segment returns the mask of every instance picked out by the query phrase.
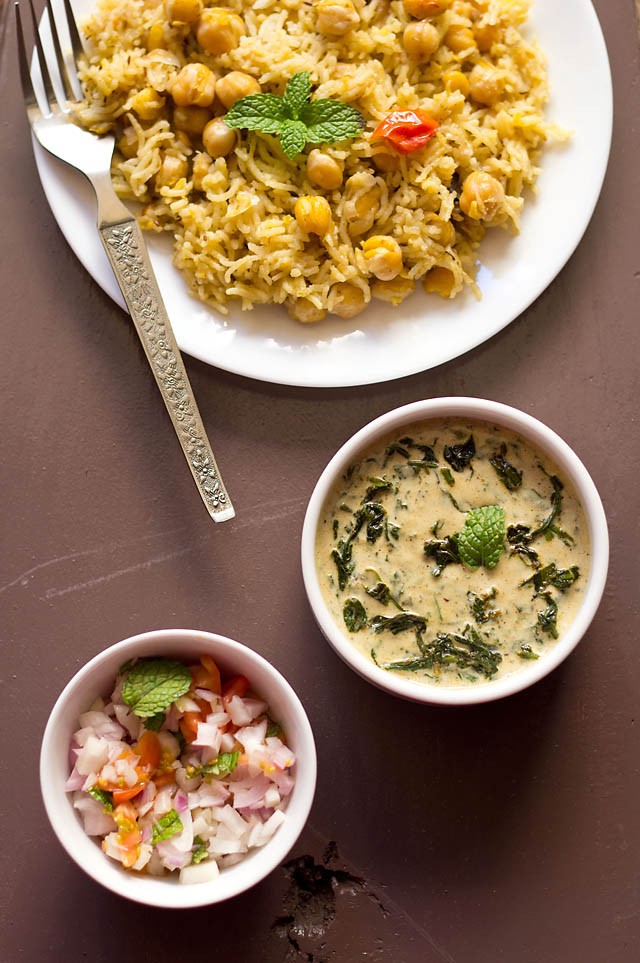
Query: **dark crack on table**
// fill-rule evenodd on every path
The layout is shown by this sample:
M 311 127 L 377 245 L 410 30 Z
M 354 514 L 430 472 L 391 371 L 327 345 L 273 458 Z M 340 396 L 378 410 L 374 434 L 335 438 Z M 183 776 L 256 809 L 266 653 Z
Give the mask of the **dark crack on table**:
M 284 863 L 282 869 L 288 878 L 288 887 L 283 898 L 283 913 L 275 919 L 272 926 L 263 963 L 303 961 L 307 963 L 328 963 L 336 958 L 336 952 L 328 944 L 327 937 L 335 921 L 340 901 L 346 897 L 357 899 L 363 897 L 374 902 L 383 918 L 389 916 L 380 900 L 364 879 L 339 866 L 331 865 L 340 861 L 337 844 L 332 841 L 328 845 L 319 864 L 311 854 L 299 856 Z

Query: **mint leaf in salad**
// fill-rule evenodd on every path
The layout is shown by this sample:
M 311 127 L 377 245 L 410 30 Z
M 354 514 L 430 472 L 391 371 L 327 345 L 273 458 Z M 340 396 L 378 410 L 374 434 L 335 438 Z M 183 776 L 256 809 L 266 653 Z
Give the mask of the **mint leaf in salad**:
M 164 815 L 159 818 L 152 828 L 152 844 L 154 845 L 181 833 L 183 830 L 183 824 L 178 814 L 175 809 L 172 809 Z
M 289 81 L 282 97 L 272 94 L 252 94 L 242 98 L 233 105 L 225 117 L 225 122 L 230 128 L 252 130 L 279 136 L 281 147 L 285 156 L 291 159 L 298 155 L 307 144 L 331 143 L 356 137 L 365 126 L 365 120 L 355 108 L 338 100 L 322 98 L 310 102 L 311 88 L 309 71 L 302 71 L 293 75 Z
M 103 790 L 96 785 L 87 790 L 89 795 L 102 805 L 104 813 L 110 813 L 114 810 L 114 806 L 111 792 Z
M 497 564 L 504 551 L 505 531 L 505 510 L 496 504 L 471 510 L 467 515 L 465 524 L 458 537 L 457 546 L 460 559 L 469 569 L 476 569 L 483 565 L 488 568 L 494 568 Z
M 232 751 L 234 752 L 222 753 L 209 763 L 199 766 L 189 766 L 187 769 L 187 777 L 194 778 L 198 776 L 207 777 L 215 777 L 220 778 L 228 775 L 235 770 L 238 764 L 240 755 L 240 751 Z
M 192 863 L 197 864 L 209 858 L 209 851 L 205 842 L 200 836 L 196 835 L 194 838 L 194 846 L 192 850 Z
M 123 684 L 122 694 L 123 700 L 137 716 L 146 719 L 154 717 L 168 709 L 174 701 L 188 691 L 192 683 L 191 673 L 187 667 L 179 662 L 162 659 L 151 659 L 137 663 L 128 673 Z

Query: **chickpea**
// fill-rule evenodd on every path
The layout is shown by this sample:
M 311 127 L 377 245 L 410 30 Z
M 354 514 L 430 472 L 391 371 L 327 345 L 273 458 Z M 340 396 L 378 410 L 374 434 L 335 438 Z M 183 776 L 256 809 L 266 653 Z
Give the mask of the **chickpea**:
M 472 70 L 469 76 L 470 96 L 479 103 L 488 106 L 493 106 L 500 100 L 505 86 L 505 78 L 499 70 L 489 65 L 477 64 Z
M 360 23 L 360 18 L 351 0 L 317 0 L 315 5 L 317 13 L 316 24 L 318 31 L 322 34 L 329 37 L 342 37 Z
M 378 208 L 381 191 L 372 173 L 368 171 L 360 171 L 348 178 L 345 184 L 345 198 L 344 213 L 348 223 L 348 230 L 351 236 L 356 236 L 365 233 L 372 228 Z
M 151 87 L 145 87 L 130 98 L 128 105 L 129 109 L 136 113 L 140 119 L 148 121 L 153 120 L 161 113 L 165 103 L 165 98 L 159 94 Z
M 333 301 L 332 313 L 344 319 L 350 319 L 360 313 L 366 306 L 368 301 L 364 291 L 359 287 L 349 282 L 344 282 L 334 285 L 332 289 Z
M 321 237 L 329 233 L 333 222 L 331 209 L 325 197 L 305 195 L 297 199 L 294 209 L 296 221 L 301 230 L 308 234 L 316 234 Z
M 211 166 L 212 160 L 208 153 L 198 152 L 194 158 L 192 168 L 192 179 L 193 185 L 196 190 L 203 190 L 203 180 L 209 171 Z
M 287 302 L 287 310 L 291 318 L 302 323 L 314 323 L 323 320 L 326 315 L 326 310 L 318 307 L 306 298 L 300 298 L 296 299 L 289 299 Z
M 200 137 L 211 118 L 211 113 L 207 108 L 198 106 L 190 107 L 184 107 L 176 106 L 173 113 L 173 122 L 176 129 L 194 137 Z
M 399 304 L 414 291 L 415 285 L 413 281 L 407 278 L 397 277 L 390 280 L 377 280 L 372 287 L 372 293 L 376 298 L 390 303 L 395 306 Z
M 475 39 L 479 50 L 484 53 L 489 52 L 494 43 L 498 42 L 500 38 L 500 29 L 498 25 L 492 24 L 476 25 L 473 30 Z
M 342 166 L 330 155 L 314 148 L 309 154 L 307 160 L 307 175 L 311 183 L 320 188 L 326 190 L 336 190 L 342 186 L 343 176 Z
M 239 15 L 228 9 L 217 7 L 212 7 L 205 10 L 200 18 L 196 31 L 197 40 L 201 47 L 210 54 L 217 55 L 229 52 L 237 47 L 241 38 L 246 32 L 244 21 Z
M 452 0 L 404 0 L 404 7 L 407 14 L 420 20 L 430 19 L 439 16 L 447 10 L 451 4 Z
M 194 23 L 201 17 L 204 7 L 203 0 L 165 0 L 165 10 L 167 18 L 170 22 Z
M 223 77 L 217 82 L 216 91 L 218 98 L 227 110 L 231 108 L 237 101 L 246 96 L 260 93 L 261 87 L 258 81 L 250 75 L 240 71 L 231 71 Z
M 176 105 L 180 107 L 209 107 L 213 102 L 216 91 L 216 78 L 210 68 L 201 63 L 189 63 L 181 69 L 171 84 L 170 93 Z
M 202 133 L 202 139 L 205 149 L 210 157 L 214 158 L 226 156 L 234 149 L 236 143 L 237 137 L 235 130 L 229 128 L 223 118 L 216 118 L 208 122 Z
M 403 266 L 402 253 L 398 242 L 390 236 L 373 236 L 362 242 L 362 250 L 367 270 L 380 280 L 389 281 L 395 278 L 400 272 Z
M 455 278 L 453 272 L 448 268 L 437 266 L 428 271 L 423 281 L 423 287 L 426 293 L 435 293 L 444 298 L 451 298 L 455 287 Z
M 472 50 L 476 47 L 474 35 L 470 28 L 459 24 L 453 24 L 447 31 L 444 37 L 444 42 L 454 53 L 461 53 L 465 51 Z
M 148 32 L 146 40 L 146 47 L 149 52 L 158 49 L 165 49 L 166 43 L 164 33 L 164 22 L 158 21 L 151 25 Z
M 403 33 L 403 43 L 406 51 L 410 58 L 420 63 L 429 60 L 438 48 L 440 44 L 440 33 L 434 25 L 425 21 L 413 21 L 406 26 Z
M 127 126 L 118 140 L 116 145 L 118 150 L 125 158 L 130 159 L 136 156 L 139 146 L 137 133 L 132 126 Z
M 436 242 L 445 247 L 451 246 L 455 242 L 456 236 L 455 228 L 452 222 L 436 215 L 430 225 L 430 234 Z
M 444 86 L 448 93 L 458 92 L 462 93 L 464 97 L 468 96 L 470 87 L 468 77 L 460 71 L 454 70 L 444 74 L 443 79 Z
M 171 187 L 175 185 L 177 181 L 187 176 L 188 166 L 186 158 L 181 156 L 169 155 L 165 155 L 162 161 L 160 168 L 155 176 L 155 185 L 156 189 L 165 186 Z
M 489 223 L 495 220 L 503 211 L 505 204 L 505 192 L 500 182 L 484 170 L 470 173 L 464 183 L 459 203 L 461 212 L 475 220 L 482 220 Z

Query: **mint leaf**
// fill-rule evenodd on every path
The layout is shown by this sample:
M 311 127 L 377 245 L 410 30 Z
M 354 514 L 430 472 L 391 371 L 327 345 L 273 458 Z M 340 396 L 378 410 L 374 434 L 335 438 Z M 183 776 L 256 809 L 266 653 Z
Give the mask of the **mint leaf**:
M 302 151 L 307 141 L 307 129 L 303 122 L 295 120 L 285 120 L 281 126 L 279 135 L 281 148 L 286 156 L 291 159 Z
M 172 809 L 164 815 L 159 818 L 152 828 L 152 843 L 153 845 L 179 834 L 183 831 L 183 824 L 178 814 L 175 809 Z
M 194 778 L 198 776 L 220 778 L 229 775 L 237 767 L 240 755 L 239 750 L 227 753 L 222 753 L 211 762 L 200 766 L 190 766 L 186 768 L 188 778 Z
M 310 103 L 304 107 L 300 114 L 300 120 L 307 126 L 307 142 L 316 144 L 326 142 L 335 142 L 357 136 L 365 126 L 365 121 L 361 114 L 353 107 L 340 101 L 321 98 Z
M 103 811 L 110 814 L 114 808 L 112 794 L 99 788 L 96 784 L 88 790 L 88 794 L 103 806 Z
M 194 847 L 192 850 L 192 863 L 198 864 L 209 857 L 209 852 L 206 843 L 200 836 L 196 835 L 194 838 Z
M 365 120 L 355 108 L 336 100 L 321 98 L 308 103 L 310 95 L 310 76 L 308 71 L 302 71 L 293 75 L 287 85 L 283 97 L 271 94 L 252 94 L 238 100 L 224 118 L 226 125 L 233 129 L 247 129 L 280 136 L 283 152 L 291 159 L 301 152 L 307 143 L 317 144 L 339 141 L 357 136 L 365 126 Z
M 191 675 L 187 667 L 178 662 L 162 659 L 150 659 L 136 664 L 126 677 L 122 691 L 122 699 L 138 717 L 145 718 L 153 717 L 169 708 L 173 701 L 188 691 L 192 682 Z
M 294 74 L 287 84 L 284 95 L 282 99 L 282 104 L 287 116 L 293 120 L 297 120 L 301 111 L 309 99 L 311 90 L 310 75 L 307 70 Z
M 468 514 L 463 528 L 458 537 L 458 550 L 461 561 L 471 569 L 475 569 L 483 565 L 490 569 L 495 567 L 504 551 L 505 527 L 505 512 L 499 505 L 492 505 L 472 510 Z
M 265 94 L 253 94 L 242 98 L 234 104 L 224 118 L 225 123 L 231 128 L 257 130 L 267 133 L 275 134 L 279 133 L 282 122 L 287 119 L 283 105 L 283 99 L 277 95 Z
M 166 717 L 165 712 L 158 712 L 158 713 L 145 719 L 144 725 L 147 730 L 155 732 L 160 730 L 165 721 Z

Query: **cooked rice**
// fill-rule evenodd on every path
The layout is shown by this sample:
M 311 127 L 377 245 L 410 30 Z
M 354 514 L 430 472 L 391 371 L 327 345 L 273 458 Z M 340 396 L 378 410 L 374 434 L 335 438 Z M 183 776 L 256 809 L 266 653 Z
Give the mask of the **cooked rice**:
M 115 151 L 112 174 L 121 197 L 142 202 L 141 226 L 174 234 L 175 262 L 198 297 L 226 313 L 229 301 L 239 301 L 245 310 L 259 303 L 286 303 L 295 314 L 298 298 L 319 317 L 340 301 L 340 282 L 352 282 L 369 302 L 372 292 L 396 304 L 414 289 L 414 282 L 427 277 L 427 287 L 440 289 L 434 267 L 447 271 L 442 295 L 454 297 L 473 282 L 475 252 L 488 226 L 461 213 L 458 201 L 464 180 L 472 171 L 485 170 L 500 181 L 507 196 L 498 224 L 517 234 L 524 192 L 536 183 L 541 146 L 554 130 L 542 117 L 548 94 L 544 58 L 536 43 L 524 39 L 520 29 L 528 16 L 529 0 L 457 0 L 434 22 L 443 40 L 425 65 L 408 59 L 401 38 L 409 20 L 401 0 L 354 0 L 361 26 L 334 40 L 316 33 L 314 4 L 305 0 L 224 0 L 245 21 L 246 35 L 234 51 L 213 58 L 201 49 L 189 24 L 165 24 L 165 50 L 146 51 L 149 28 L 167 17 L 159 0 L 103 0 L 84 28 L 91 56 L 81 75 L 88 102 L 78 111 L 80 123 L 100 132 L 112 129 L 138 139 L 135 156 L 127 158 Z M 288 161 L 275 137 L 241 131 L 236 149 L 227 157 L 210 161 L 201 144 L 175 131 L 166 105 L 154 121 L 142 121 L 130 107 L 135 94 L 148 86 L 163 94 L 178 68 L 191 61 L 204 62 L 219 76 L 234 69 L 258 78 L 263 92 L 282 93 L 289 78 L 298 71 L 310 70 L 314 97 L 332 97 L 354 105 L 367 119 L 367 129 L 359 138 L 321 148 L 344 166 L 343 188 L 321 192 L 306 177 L 306 151 Z M 383 142 L 369 140 L 372 129 L 394 109 L 421 107 L 437 118 L 441 126 L 425 148 L 407 155 L 394 155 L 395 170 L 381 171 L 375 158 L 390 152 Z M 447 92 L 442 77 L 453 68 L 467 74 L 479 62 L 499 69 L 505 89 L 496 107 L 483 106 L 459 92 Z M 361 255 L 361 241 L 372 235 L 390 235 L 400 244 L 404 269 L 395 283 L 381 284 L 367 274 Z M 327 196 L 334 216 L 331 232 L 323 239 L 301 232 L 292 213 L 297 197 L 315 194 Z M 482 54 L 475 45 L 456 54 L 443 38 L 453 24 L 479 30 L 493 24 L 497 40 Z M 166 156 L 185 159 L 187 174 L 171 186 L 155 186 L 155 178 Z M 364 233 L 351 233 L 358 199 L 366 194 L 375 200 Z M 199 173 L 194 184 L 193 163 L 198 157 Z

